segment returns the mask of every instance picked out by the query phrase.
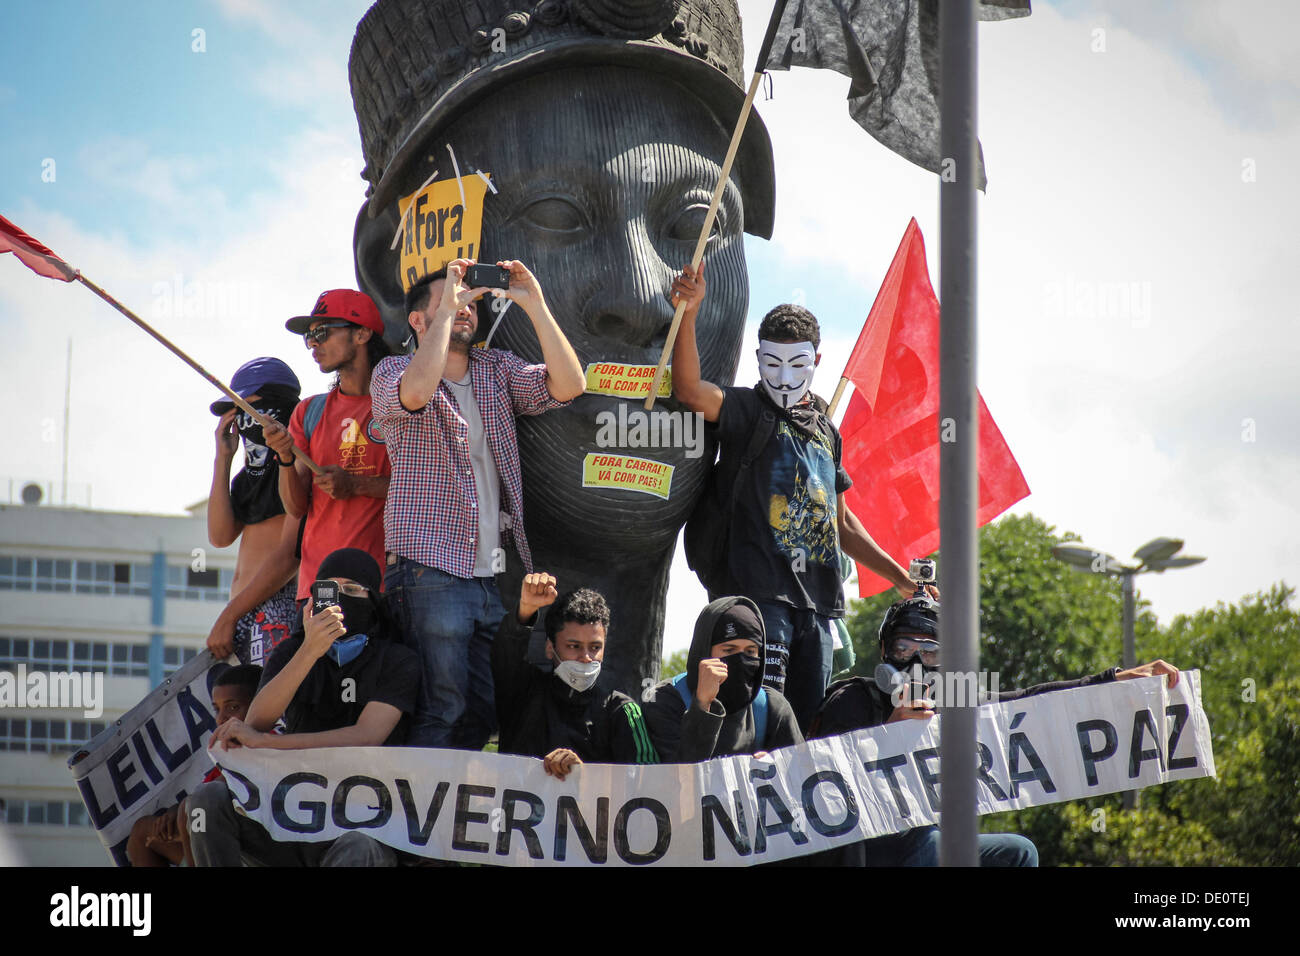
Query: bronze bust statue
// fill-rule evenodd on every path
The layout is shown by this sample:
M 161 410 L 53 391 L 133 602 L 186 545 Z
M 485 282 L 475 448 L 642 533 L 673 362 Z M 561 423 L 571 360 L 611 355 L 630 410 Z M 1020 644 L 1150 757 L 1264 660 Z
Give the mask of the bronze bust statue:
M 554 315 L 583 363 L 656 364 L 674 311 L 665 297 L 673 278 L 690 259 L 744 95 L 739 13 L 732 0 L 378 0 L 359 24 L 350 59 L 350 78 L 371 188 L 358 216 L 354 240 L 358 280 L 381 307 L 392 345 L 408 335 L 396 251 L 389 249 L 399 225 L 398 199 L 414 192 L 436 171 L 439 180 L 451 177 L 450 144 L 463 174 L 487 170 L 499 192 L 485 200 L 480 261 L 519 257 L 538 277 Z M 588 585 L 605 593 L 613 613 L 605 663 L 622 689 L 635 696 L 658 667 L 667 578 L 677 535 L 703 487 L 715 450 L 711 440 L 687 447 L 604 447 L 597 441 L 601 412 L 640 411 L 642 394 L 626 398 L 587 393 L 563 410 L 518 421 L 526 528 L 536 568 L 556 574 L 562 589 Z M 705 257 L 710 293 L 697 322 L 703 376 L 727 384 L 734 379 L 749 297 L 742 233 L 771 236 L 774 184 L 770 142 L 760 119 L 752 116 Z M 605 452 L 641 457 L 674 467 L 667 498 L 623 488 L 583 486 L 584 457 Z M 531 325 L 511 308 L 491 342 L 534 362 L 542 360 Z M 512 552 L 501 595 L 509 607 L 523 571 Z M 671 399 L 660 399 L 655 411 L 688 414 Z

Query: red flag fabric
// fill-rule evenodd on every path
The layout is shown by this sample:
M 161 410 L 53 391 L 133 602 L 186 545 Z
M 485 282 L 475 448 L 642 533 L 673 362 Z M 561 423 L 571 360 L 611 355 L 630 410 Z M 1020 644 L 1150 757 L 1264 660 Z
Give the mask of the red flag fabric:
M 22 262 L 39 275 L 67 282 L 75 281 L 78 272 L 57 256 L 47 247 L 37 241 L 4 217 L 0 215 L 0 253 L 13 252 Z
M 856 386 L 842 423 L 843 464 L 855 483 L 844 497 L 878 545 L 905 567 L 911 558 L 927 555 L 939 546 L 938 512 L 940 431 L 939 420 L 939 303 L 930 283 L 923 238 L 915 219 L 911 219 L 843 374 Z M 1026 481 L 981 396 L 978 400 L 979 431 L 977 524 L 981 526 L 1030 493 Z M 892 585 L 859 564 L 859 596 L 878 594 Z

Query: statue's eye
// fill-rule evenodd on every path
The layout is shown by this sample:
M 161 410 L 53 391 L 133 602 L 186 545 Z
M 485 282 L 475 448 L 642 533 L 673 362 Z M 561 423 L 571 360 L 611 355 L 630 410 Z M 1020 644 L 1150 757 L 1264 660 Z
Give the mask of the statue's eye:
M 667 229 L 667 236 L 671 239 L 685 241 L 697 241 L 703 227 L 709 206 L 709 203 L 694 203 L 681 211 L 671 221 Z M 711 242 L 721 234 L 722 209 L 714 219 L 708 242 Z
M 573 201 L 557 196 L 548 196 L 529 203 L 519 210 L 515 217 L 535 228 L 565 234 L 574 234 L 589 228 L 589 222 L 583 211 Z

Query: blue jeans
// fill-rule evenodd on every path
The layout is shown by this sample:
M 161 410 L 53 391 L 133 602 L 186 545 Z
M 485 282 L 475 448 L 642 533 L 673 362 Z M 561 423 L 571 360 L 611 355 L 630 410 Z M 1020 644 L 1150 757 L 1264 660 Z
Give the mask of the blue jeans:
M 791 705 L 801 729 L 805 731 L 821 704 L 832 672 L 833 642 L 833 620 L 810 611 L 775 602 L 756 602 L 763 619 L 767 641 L 767 657 L 764 684 L 783 694 Z
M 869 867 L 930 867 L 939 865 L 939 826 L 925 826 L 884 837 L 864 841 L 861 845 L 865 852 L 865 865 Z M 979 866 L 984 867 L 1038 867 L 1038 856 L 1036 848 L 1030 840 L 1017 834 L 978 834 Z
M 385 591 L 390 609 L 405 644 L 418 652 L 422 663 L 421 689 L 407 745 L 411 746 L 481 750 L 496 727 L 490 656 L 492 642 L 505 612 L 493 577 L 464 579 L 401 557 L 385 571 Z

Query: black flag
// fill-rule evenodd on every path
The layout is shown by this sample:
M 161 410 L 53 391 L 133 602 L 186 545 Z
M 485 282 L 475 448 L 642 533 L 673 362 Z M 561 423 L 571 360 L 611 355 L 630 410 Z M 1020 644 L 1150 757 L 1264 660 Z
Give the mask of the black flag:
M 939 115 L 939 67 L 938 0 L 787 0 L 769 50 L 755 69 L 780 71 L 795 66 L 833 70 L 851 78 L 848 109 L 853 119 L 887 148 L 922 167 L 941 175 Z M 999 20 L 1030 15 L 1030 0 L 980 0 L 978 19 Z M 981 148 L 977 176 L 981 191 L 986 185 Z

